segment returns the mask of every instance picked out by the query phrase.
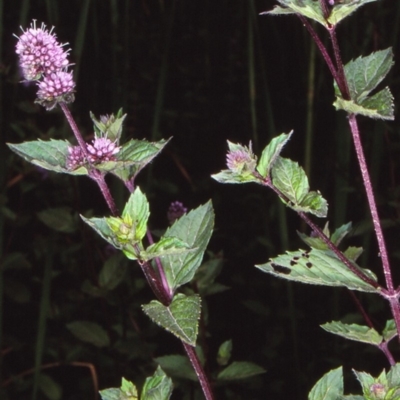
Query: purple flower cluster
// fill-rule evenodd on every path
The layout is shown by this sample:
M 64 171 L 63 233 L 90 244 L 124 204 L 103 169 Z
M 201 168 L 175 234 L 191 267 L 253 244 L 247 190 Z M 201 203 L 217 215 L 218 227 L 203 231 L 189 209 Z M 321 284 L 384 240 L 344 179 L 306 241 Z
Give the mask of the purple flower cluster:
M 184 204 L 178 201 L 175 201 L 170 204 L 167 214 L 167 217 L 170 225 L 171 225 L 179 218 L 187 212 L 187 208 L 182 205 Z
M 37 102 L 48 109 L 53 109 L 58 102 L 71 103 L 74 99 L 73 95 L 75 84 L 72 77 L 72 73 L 67 71 L 69 65 L 68 56 L 69 50 L 64 49 L 65 44 L 60 44 L 57 40 L 56 35 L 51 30 L 47 30 L 44 24 L 37 28 L 35 19 L 29 28 L 24 31 L 21 27 L 23 33 L 18 39 L 15 52 L 19 55 L 21 70 L 26 81 L 36 81 L 39 88 L 37 95 Z
M 91 144 L 86 144 L 86 147 L 88 155 L 88 159 L 92 164 L 103 162 L 116 160 L 115 155 L 119 152 L 120 148 L 116 143 L 105 137 L 96 137 Z M 85 164 L 85 156 L 80 146 L 70 146 L 68 149 L 68 154 L 66 162 L 66 166 L 69 170 L 73 170 Z
M 105 137 L 96 137 L 92 142 L 92 144 L 87 144 L 87 148 L 89 155 L 89 161 L 93 162 L 93 163 L 105 161 L 111 161 L 115 160 L 114 155 L 118 153 L 120 149 L 120 147 L 116 145 L 116 143 Z

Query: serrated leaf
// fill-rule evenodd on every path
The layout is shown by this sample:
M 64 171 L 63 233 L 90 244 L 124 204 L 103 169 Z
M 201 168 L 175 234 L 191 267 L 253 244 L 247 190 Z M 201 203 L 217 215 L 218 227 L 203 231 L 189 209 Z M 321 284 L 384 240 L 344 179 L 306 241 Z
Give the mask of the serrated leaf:
M 200 298 L 198 295 L 186 296 L 180 293 L 174 296 L 172 303 L 168 306 L 165 306 L 155 300 L 152 301 L 148 304 L 142 306 L 143 310 L 153 321 L 185 342 L 193 346 L 195 345 L 198 331 L 198 320 L 200 317 Z
M 228 170 L 222 170 L 222 171 L 216 174 L 211 175 L 211 177 L 220 183 L 239 184 L 248 183 L 252 182 L 259 183 L 259 179 L 251 175 L 249 175 L 243 176 L 242 174 Z
M 146 235 L 147 229 L 147 224 L 150 213 L 149 208 L 149 204 L 145 195 L 141 191 L 139 187 L 137 187 L 134 192 L 130 195 L 129 199 L 124 208 L 122 215 L 122 219 L 133 225 L 135 230 L 135 239 L 139 241 Z
M 234 361 L 227 367 L 220 372 L 217 377 L 218 380 L 228 380 L 232 381 L 249 378 L 266 372 L 266 370 L 258 365 L 254 363 L 250 362 L 238 361 Z
M 328 204 L 326 200 L 322 196 L 319 192 L 311 191 L 306 194 L 306 195 L 303 199 L 300 204 L 293 205 L 292 208 L 298 211 L 311 213 L 321 218 L 325 218 L 327 216 L 328 208 Z
M 125 182 L 133 180 L 141 170 L 155 158 L 163 149 L 169 141 L 171 139 L 164 140 L 164 139 L 157 142 L 150 142 L 143 140 L 135 140 L 133 139 L 122 145 L 121 150 L 116 155 L 116 160 L 101 164 L 100 169 L 110 172 Z
M 93 322 L 87 321 L 75 321 L 65 325 L 68 329 L 73 335 L 79 339 L 84 342 L 90 343 L 97 347 L 106 347 L 110 344 L 108 335 L 106 331 L 98 324 Z
M 164 371 L 158 366 L 157 369 L 152 377 L 146 378 L 142 391 L 141 396 L 141 400 L 168 400 L 172 393 L 173 386 L 172 381 L 169 377 L 165 375 Z
M 139 400 L 137 389 L 135 385 L 131 382 L 123 378 L 122 379 L 121 388 L 112 388 L 106 389 L 99 391 L 101 396 L 102 400 Z
M 257 166 L 257 170 L 263 178 L 265 178 L 270 175 L 270 171 L 277 158 L 280 154 L 283 148 L 289 140 L 293 133 L 293 129 L 289 134 L 282 134 L 272 139 L 270 143 L 267 145 L 263 151 Z
M 195 209 L 184 215 L 179 219 L 175 221 L 173 225 L 164 233 L 164 238 L 173 237 L 177 238 L 187 243 L 193 251 L 175 255 L 167 255 L 161 257 L 168 283 L 173 292 L 180 286 L 190 281 L 193 277 L 201 262 L 212 233 L 214 222 L 214 212 L 210 201 L 205 204 Z
M 298 163 L 286 158 L 278 157 L 272 169 L 273 184 L 295 205 L 299 205 L 309 191 L 308 179 L 303 169 L 298 164 Z
M 169 255 L 175 255 L 195 251 L 196 249 L 191 248 L 187 243 L 175 237 L 162 237 L 158 242 L 151 245 L 143 252 L 141 259 L 147 261 L 154 258 Z
M 361 384 L 364 396 L 368 399 L 377 399 L 382 398 L 387 399 L 386 395 L 388 388 L 388 383 L 385 371 L 383 370 L 381 374 L 376 378 L 365 372 L 357 371 L 353 369 L 353 371 L 360 383 Z M 377 396 L 376 390 L 378 390 L 382 396 Z
M 74 175 L 87 175 L 89 171 L 84 167 L 80 167 L 74 170 L 68 170 L 66 167 L 66 160 L 68 153 L 69 142 L 62 140 L 54 140 L 52 139 L 48 141 L 36 140 L 38 141 L 29 141 L 18 144 L 7 144 L 10 149 L 30 163 L 37 165 L 47 170 Z
M 327 21 L 333 25 L 336 25 L 342 20 L 358 9 L 360 7 L 368 3 L 378 1 L 376 0 L 352 0 L 340 3 L 335 3 L 335 4 Z
M 316 249 L 312 249 L 310 252 L 302 250 L 287 253 L 271 259 L 271 261 L 262 265 L 256 265 L 257 268 L 272 275 L 289 280 L 312 284 L 332 286 L 346 287 L 351 290 L 379 293 L 381 291 L 355 275 L 330 251 L 325 251 Z M 376 282 L 376 276 L 369 270 L 360 268 L 354 264 L 355 267 L 361 271 L 371 279 Z
M 359 105 L 352 100 L 348 101 L 337 97 L 333 105 L 338 110 L 343 110 L 350 114 L 362 115 L 368 117 L 375 119 L 392 120 L 394 119 L 393 108 L 393 104 L 392 97 L 390 92 L 387 88 L 373 96 L 371 101 L 367 100 L 364 100 L 363 104 Z M 381 96 L 384 98 L 384 102 L 379 104 L 373 104 L 377 102 L 375 96 Z
M 40 221 L 50 228 L 56 231 L 66 233 L 72 233 L 76 231 L 78 227 L 76 214 L 71 208 L 67 207 L 59 207 L 55 208 L 49 208 L 37 213 L 37 215 Z
M 186 379 L 198 382 L 198 378 L 190 362 L 186 356 L 180 355 L 167 355 L 155 358 L 154 361 L 158 363 L 163 370 L 170 376 L 174 378 Z
M 122 126 L 127 114 L 122 114 L 122 109 L 120 109 L 116 115 L 104 116 L 100 118 L 102 119 L 97 119 L 91 111 L 90 116 L 94 124 L 95 137 L 106 137 L 113 142 L 119 142 L 122 132 Z
M 344 68 L 346 78 L 351 97 L 353 101 L 359 104 L 365 99 L 366 99 L 370 92 L 376 88 L 379 83 L 383 80 L 393 66 L 393 53 L 391 48 L 378 51 L 364 57 L 361 56 L 347 63 Z M 337 96 L 341 95 L 335 82 L 335 92 Z
M 283 7 L 277 6 L 271 11 L 262 14 L 280 15 L 283 14 L 300 14 L 306 17 L 314 20 L 326 27 L 329 26 L 322 13 L 319 3 L 315 1 L 311 0 L 277 0 Z
M 336 229 L 334 233 L 332 234 L 330 238 L 333 244 L 334 244 L 337 246 L 341 243 L 342 239 L 351 231 L 352 227 L 352 223 L 350 222 L 348 223 L 343 225 Z
M 347 339 L 369 344 L 375 345 L 379 345 L 383 339 L 381 335 L 374 329 L 369 327 L 355 324 L 346 324 L 339 321 L 332 321 L 332 322 L 321 325 L 322 328 L 328 332 L 341 336 Z
M 113 246 L 118 249 L 123 249 L 123 245 L 119 241 L 116 235 L 110 228 L 107 223 L 106 218 L 99 218 L 95 217 L 87 218 L 81 215 L 82 220 L 87 224 L 94 230 L 105 240 Z
M 340 399 L 343 394 L 343 378 L 342 367 L 330 371 L 321 378 L 315 385 L 311 390 L 308 396 L 308 400 L 336 400 Z
M 384 341 L 389 341 L 395 337 L 397 336 L 397 330 L 395 322 L 393 319 L 386 321 L 385 327 L 382 333 L 383 337 L 386 340 Z

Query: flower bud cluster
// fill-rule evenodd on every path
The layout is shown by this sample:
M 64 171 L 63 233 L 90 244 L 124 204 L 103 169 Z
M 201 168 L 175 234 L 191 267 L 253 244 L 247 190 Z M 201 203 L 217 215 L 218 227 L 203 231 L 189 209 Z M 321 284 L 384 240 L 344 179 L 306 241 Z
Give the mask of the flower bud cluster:
M 20 64 L 22 73 L 26 81 L 36 81 L 39 88 L 37 95 L 37 102 L 48 109 L 53 109 L 58 102 L 71 103 L 74 99 L 73 95 L 75 84 L 73 80 L 72 73 L 67 71 L 69 65 L 68 56 L 69 50 L 64 50 L 65 44 L 59 43 L 52 29 L 47 30 L 46 25 L 42 24 L 40 28 L 37 28 L 35 19 L 31 24 L 30 28 L 26 29 L 18 39 L 16 47 L 16 52 L 19 56 Z

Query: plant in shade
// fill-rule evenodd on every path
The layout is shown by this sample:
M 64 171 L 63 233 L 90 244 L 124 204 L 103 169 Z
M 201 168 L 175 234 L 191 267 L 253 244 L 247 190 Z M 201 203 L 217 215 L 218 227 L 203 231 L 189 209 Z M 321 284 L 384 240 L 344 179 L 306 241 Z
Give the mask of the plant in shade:
M 327 202 L 320 192 L 310 190 L 308 179 L 304 171 L 297 163 L 281 155 L 283 148 L 289 141 L 293 132 L 277 136 L 267 145 L 258 159 L 253 153 L 251 147 L 228 142 L 227 169 L 213 176 L 218 182 L 235 184 L 253 182 L 272 189 L 285 205 L 297 213 L 310 229 L 310 235 L 298 233 L 306 247 L 274 257 L 264 264 L 255 266 L 262 271 L 283 279 L 317 285 L 346 287 L 351 293 L 365 321 L 364 325 L 332 321 L 321 326 L 325 330 L 345 338 L 375 346 L 384 354 L 390 367 L 388 371 L 383 371 L 376 379 L 365 372 L 354 372 L 362 387 L 363 395 L 344 395 L 342 371 L 341 367 L 331 371 L 322 377 L 310 392 L 309 399 L 400 399 L 400 367 L 389 348 L 389 343 L 400 335 L 400 288 L 394 284 L 384 237 L 362 144 L 359 127 L 360 116 L 385 120 L 394 120 L 393 99 L 389 88 L 376 89 L 393 66 L 393 54 L 391 48 L 377 51 L 367 56 L 361 56 L 343 65 L 336 33 L 338 24 L 361 6 L 374 0 L 329 1 L 325 0 L 278 0 L 280 5 L 262 14 L 273 15 L 294 14 L 306 28 L 320 51 L 332 75 L 336 99 L 334 103 L 335 108 L 346 112 L 376 237 L 379 249 L 380 261 L 385 282 L 379 282 L 373 270 L 378 269 L 373 265 L 368 265 L 368 270 L 357 263 L 363 248 L 343 246 L 342 241 L 351 229 L 351 223 L 338 227 L 331 233 L 327 222 L 322 229 L 309 215 L 325 218 L 329 212 Z M 388 303 L 393 318 L 387 321 L 384 329 L 379 333 L 354 291 L 375 294 Z M 327 50 L 315 27 L 309 20 L 324 26 L 332 44 L 332 52 Z
M 139 265 L 156 299 L 142 306 L 143 312 L 157 324 L 177 337 L 182 343 L 187 358 L 177 355 L 156 358 L 159 365 L 153 376 L 146 379 L 140 394 L 141 399 L 169 399 L 172 391 L 172 381 L 164 372 L 191 380 L 199 380 L 205 399 L 214 399 L 212 387 L 204 371 L 202 353 L 196 346 L 199 320 L 201 316 L 201 295 L 205 296 L 226 289 L 213 283 L 220 270 L 221 262 L 217 257 L 202 264 L 203 257 L 213 230 L 214 212 L 210 201 L 190 211 L 179 201 L 172 203 L 168 212 L 168 218 L 170 225 L 156 241 L 148 227 L 150 206 L 146 196 L 136 184 L 136 177 L 164 148 L 168 140 L 153 142 L 131 139 L 124 142 L 121 138 L 125 116 L 121 110 L 115 115 L 107 115 L 97 118 L 90 113 L 94 126 L 94 139 L 86 143 L 67 105 L 74 101 L 75 84 L 66 46 L 59 43 L 52 29 L 48 31 L 44 23 L 39 28 L 34 20 L 18 39 L 16 51 L 19 56 L 22 75 L 26 81 L 33 81 L 37 86 L 37 103 L 49 110 L 59 107 L 64 114 L 75 137 L 75 143 L 64 140 L 37 140 L 15 144 L 8 144 L 9 148 L 27 161 L 46 170 L 75 176 L 85 175 L 95 182 L 108 206 L 110 215 L 103 217 L 81 216 L 82 220 L 102 237 L 111 246 Z M 222 383 L 263 373 L 263 369 L 255 364 L 243 362 L 230 362 L 232 343 L 226 342 L 221 345 L 218 358 L 221 369 L 215 379 Z M 84 341 L 96 341 L 99 348 L 110 343 L 107 334 L 102 327 L 92 321 L 74 321 L 67 324 L 67 329 L 75 336 Z M 99 296 L 112 289 L 121 281 L 121 275 L 110 262 L 101 272 L 100 288 L 85 283 L 85 291 Z M 137 386 L 123 378 L 121 386 L 100 391 L 102 399 L 132 399 L 139 398 Z M 117 208 L 113 195 L 105 179 L 107 174 L 111 174 L 122 182 L 129 193 L 128 199 L 121 213 Z M 42 212 L 41 217 L 50 227 L 58 222 L 56 217 Z M 193 280 L 196 282 L 197 291 L 181 287 Z M 38 376 L 40 368 L 40 356 L 36 361 Z

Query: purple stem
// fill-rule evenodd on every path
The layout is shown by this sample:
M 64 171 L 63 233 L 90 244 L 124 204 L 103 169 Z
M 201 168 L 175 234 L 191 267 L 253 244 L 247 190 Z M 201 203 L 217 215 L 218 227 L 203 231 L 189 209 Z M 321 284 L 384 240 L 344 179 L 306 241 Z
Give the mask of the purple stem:
M 387 290 L 382 290 L 382 295 L 389 300 L 390 305 L 400 340 L 400 315 L 399 292 L 394 289 L 388 255 L 381 225 L 377 210 L 374 194 L 362 145 L 360 137 L 356 114 L 349 114 L 349 123 L 361 172 L 375 231 L 378 243 Z M 341 92 L 342 97 L 347 100 L 351 99 L 350 93 L 337 40 L 335 26 L 331 26 L 328 30 L 332 43 L 337 69 L 334 68 L 331 60 L 325 48 L 313 28 L 303 16 L 299 15 L 299 17 L 310 33 L 321 52 Z M 347 263 L 346 265 L 355 273 Z M 322 8 L 324 13 L 324 6 Z
M 322 231 L 304 212 L 297 212 L 300 217 L 327 245 L 335 254 L 347 267 L 351 271 L 358 277 L 370 285 L 382 291 L 383 289 L 379 284 L 370 278 L 366 275 L 352 263 Z M 283 199 L 287 203 L 291 202 L 280 190 L 273 185 L 272 181 L 263 179 L 263 183 L 269 187 Z
M 159 273 L 161 278 L 161 282 L 152 266 L 149 262 L 138 261 L 149 285 L 157 298 L 164 306 L 169 306 L 173 297 L 167 281 L 161 261 L 156 259 Z M 210 383 L 200 362 L 196 353 L 192 347 L 185 342 L 181 341 L 192 365 L 199 379 L 206 400 L 213 400 L 214 398 Z M 90 167 L 89 171 L 89 175 L 98 185 L 113 215 L 118 215 L 118 211 L 113 198 L 105 181 L 103 173 L 91 167 L 89 162 Z M 62 110 L 87 160 L 89 161 L 86 145 L 71 113 L 69 109 L 65 103 L 59 103 Z M 133 182 L 130 181 L 124 184 L 132 194 L 134 188 Z M 153 242 L 150 231 L 147 234 L 149 241 Z
M 65 103 L 61 102 L 59 104 L 77 140 L 79 145 L 87 160 L 89 160 L 88 155 L 86 144 L 72 115 L 68 107 Z
M 206 400 L 213 400 L 214 398 L 210 383 L 207 377 L 196 353 L 195 348 L 186 343 L 182 341 L 183 346 L 190 361 L 195 371 L 201 385 Z
M 159 257 L 156 257 L 155 260 L 158 270 L 159 275 L 161 279 L 162 286 L 164 287 L 164 291 L 168 296 L 171 302 L 173 297 L 173 293 L 168 283 L 162 263 Z M 154 242 L 152 235 L 149 229 L 146 234 L 150 244 L 153 244 Z

